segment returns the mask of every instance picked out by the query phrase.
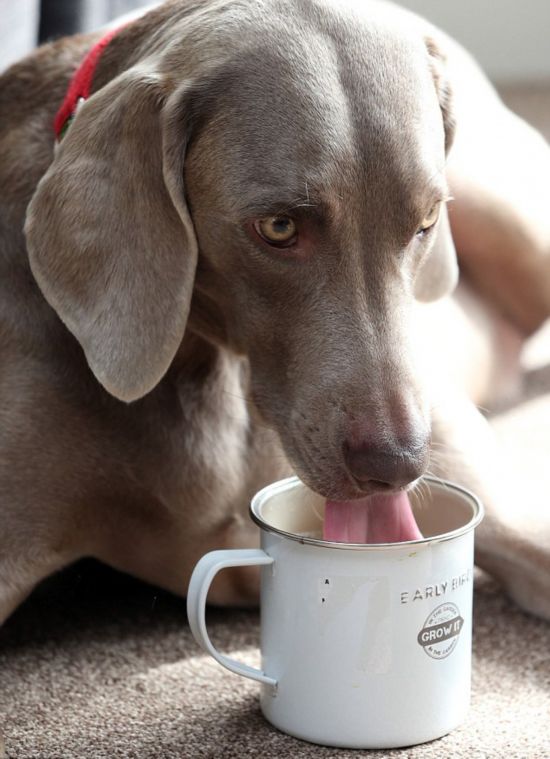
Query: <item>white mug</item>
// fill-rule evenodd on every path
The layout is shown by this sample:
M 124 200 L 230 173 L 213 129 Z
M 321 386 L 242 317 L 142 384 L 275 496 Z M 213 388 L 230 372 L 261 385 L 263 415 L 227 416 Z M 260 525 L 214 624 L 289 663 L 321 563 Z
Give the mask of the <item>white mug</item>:
M 269 722 L 286 733 L 318 744 L 356 748 L 390 748 L 417 744 L 443 736 L 464 721 L 470 699 L 474 529 L 482 519 L 483 509 L 477 497 L 457 485 L 426 477 L 420 490 L 410 495 L 416 521 L 424 538 L 408 542 L 384 544 L 349 544 L 322 541 L 324 499 L 293 477 L 265 487 L 251 500 L 251 516 L 261 529 L 261 549 L 221 550 L 204 555 L 195 568 L 189 585 L 187 605 L 190 627 L 198 643 L 227 669 L 261 682 L 261 710 Z M 205 607 L 208 589 L 216 573 L 224 567 L 262 565 L 261 590 L 261 671 L 223 655 L 212 646 L 205 625 Z

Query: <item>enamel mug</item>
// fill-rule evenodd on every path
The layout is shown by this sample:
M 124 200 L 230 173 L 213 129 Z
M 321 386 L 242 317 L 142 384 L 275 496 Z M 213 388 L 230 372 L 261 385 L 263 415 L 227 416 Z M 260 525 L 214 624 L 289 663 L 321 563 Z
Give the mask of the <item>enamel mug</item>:
M 456 485 L 427 477 L 411 498 L 414 515 L 424 538 L 408 542 L 381 544 L 351 544 L 322 541 L 324 500 L 294 477 L 267 486 L 252 499 L 250 512 L 261 531 L 261 549 L 215 551 L 203 556 L 195 568 L 189 585 L 187 607 L 191 630 L 198 643 L 227 669 L 261 683 L 260 703 L 263 714 L 274 726 L 293 736 L 324 745 L 357 748 L 390 748 L 417 744 L 443 736 L 465 720 L 470 696 L 474 529 L 482 519 L 482 507 L 475 495 Z M 204 622 L 208 589 L 216 573 L 226 567 L 261 565 L 261 670 L 229 658 L 213 648 Z

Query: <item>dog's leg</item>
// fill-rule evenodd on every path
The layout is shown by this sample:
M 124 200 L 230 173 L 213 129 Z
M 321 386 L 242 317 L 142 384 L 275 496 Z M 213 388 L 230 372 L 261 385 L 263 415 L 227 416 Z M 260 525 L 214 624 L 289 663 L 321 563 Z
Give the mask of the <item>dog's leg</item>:
M 505 107 L 474 62 L 461 51 L 456 50 L 448 61 L 455 73 L 452 77 L 455 94 L 456 138 L 449 157 L 448 172 L 453 200 L 449 206 L 450 222 L 462 269 L 481 292 L 526 333 L 535 331 L 550 314 L 550 147 L 539 133 Z
M 430 472 L 463 484 L 480 496 L 487 514 L 476 532 L 476 563 L 489 572 L 500 582 L 506 591 L 523 609 L 550 620 L 550 513 L 545 502 L 544 491 L 537 494 L 537 488 L 526 489 L 514 480 L 515 467 L 505 460 L 505 454 L 488 422 L 467 398 L 454 397 L 445 399 L 434 407 L 433 431 L 434 451 Z

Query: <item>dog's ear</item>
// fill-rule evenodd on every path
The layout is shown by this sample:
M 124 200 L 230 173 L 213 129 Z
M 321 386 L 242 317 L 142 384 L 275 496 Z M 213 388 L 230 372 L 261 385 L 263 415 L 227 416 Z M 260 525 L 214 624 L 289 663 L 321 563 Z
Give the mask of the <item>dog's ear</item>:
M 184 197 L 183 179 L 184 133 L 178 145 L 167 133 L 175 128 L 171 116 L 173 96 L 167 100 L 157 77 L 130 69 L 85 101 L 58 149 L 52 165 L 39 184 L 28 209 L 25 228 L 32 271 L 46 299 L 80 343 L 94 375 L 113 396 L 125 401 L 137 399 L 152 389 L 166 372 L 182 340 L 188 315 L 197 260 L 197 244 Z
M 442 115 L 445 138 L 445 151 L 447 155 L 453 143 L 455 131 L 455 122 L 454 113 L 452 105 L 452 90 L 446 72 L 446 59 L 445 55 L 441 49 L 432 38 L 426 38 L 425 42 L 428 54 L 428 60 L 437 94 Z
M 414 294 L 419 301 L 430 302 L 449 294 L 454 290 L 458 281 L 458 267 L 456 253 L 451 233 L 446 206 L 443 205 L 435 234 L 433 245 L 417 273 L 414 285 Z
M 433 245 L 418 274 L 415 283 L 415 295 L 418 300 L 429 302 L 449 294 L 456 286 L 458 279 L 458 268 L 455 248 L 452 238 L 446 206 L 443 206 Z M 428 52 L 429 62 L 441 110 L 444 133 L 445 153 L 449 151 L 453 141 L 455 129 L 455 122 L 452 107 L 452 98 L 451 89 L 445 73 L 445 57 L 433 39 L 429 38 L 425 41 Z

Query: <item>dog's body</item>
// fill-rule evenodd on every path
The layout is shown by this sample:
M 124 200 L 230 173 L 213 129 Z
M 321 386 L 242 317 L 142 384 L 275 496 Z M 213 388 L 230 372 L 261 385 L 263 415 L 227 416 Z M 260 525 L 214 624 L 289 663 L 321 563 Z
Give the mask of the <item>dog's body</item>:
M 537 328 L 550 312 L 550 225 L 544 210 L 549 197 L 550 155 L 544 141 L 505 109 L 466 54 L 432 27 L 399 9 L 365 1 L 360 16 L 315 0 L 264 3 L 174 0 L 122 30 L 103 53 L 94 78 L 94 94 L 82 108 L 55 155 L 52 122 L 74 71 L 97 35 L 69 38 L 43 48 L 0 78 L 1 295 L 0 623 L 44 576 L 86 555 L 184 595 L 196 559 L 211 548 L 254 545 L 258 537 L 246 514 L 250 496 L 263 485 L 294 470 L 324 495 L 350 498 L 380 486 L 402 487 L 425 470 L 430 421 L 434 452 L 429 470 L 469 485 L 483 496 L 489 514 L 479 534 L 479 562 L 497 575 L 524 608 L 549 616 L 550 553 L 542 541 L 520 538 L 508 522 L 488 426 L 472 404 L 509 389 L 517 377 L 517 357 L 523 336 Z M 453 117 L 458 125 L 449 167 L 453 233 L 469 279 L 486 300 L 468 294 L 421 306 L 411 295 L 431 300 L 452 288 L 454 270 L 443 213 L 436 243 L 416 241 L 419 185 L 443 174 L 445 151 L 453 137 Z M 273 199 L 260 198 L 268 188 L 289 208 L 288 192 L 302 190 L 294 206 L 304 232 L 295 253 L 268 250 L 246 223 L 237 233 L 235 221 L 275 214 Z M 221 604 L 254 602 L 257 577 L 247 569 L 221 574 L 210 597 Z M 343 466 L 341 450 L 360 435 L 356 457 Z M 477 326 L 463 298 L 483 312 L 484 329 Z M 294 20 L 286 46 L 278 45 L 290 13 Z M 528 178 L 520 173 L 526 154 L 534 167 Z M 513 138 L 516 151 L 502 160 L 502 149 Z M 381 450 L 381 439 L 392 441 L 392 456 Z M 348 476 L 353 466 L 366 472 L 365 478 Z M 451 117 L 447 79 L 456 99 Z M 374 440 L 367 456 L 363 438 Z M 512 176 L 505 184 L 501 164 Z

